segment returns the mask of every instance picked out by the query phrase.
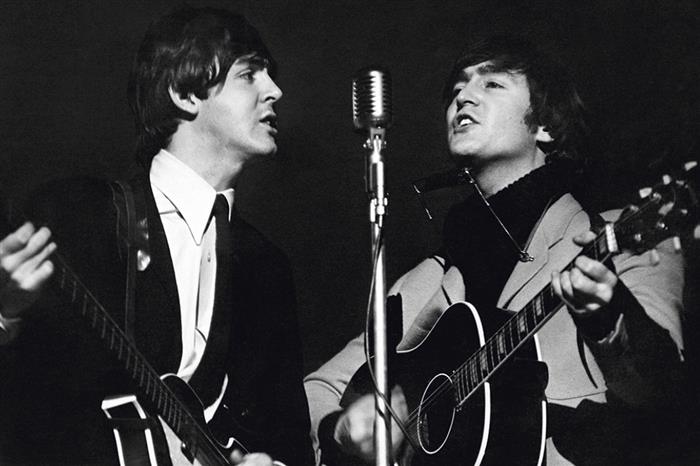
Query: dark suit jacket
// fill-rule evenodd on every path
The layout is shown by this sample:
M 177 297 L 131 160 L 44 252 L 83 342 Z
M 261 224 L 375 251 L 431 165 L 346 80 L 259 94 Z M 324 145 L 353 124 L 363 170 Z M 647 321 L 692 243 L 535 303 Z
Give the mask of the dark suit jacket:
M 0 414 L 0 463 L 5 464 L 10 458 L 27 463 L 77 464 L 82 463 L 107 464 L 115 462 L 114 443 L 100 409 L 100 403 L 105 394 L 130 391 L 121 370 L 69 307 L 50 294 L 26 316 L 20 336 L 12 345 L 0 348 Z M 251 451 L 265 451 L 290 465 L 312 464 L 307 403 L 302 387 L 302 365 L 291 270 L 283 253 L 238 216 L 233 217 L 234 250 L 234 305 L 229 314 L 217 320 L 229 324 L 229 351 L 224 366 L 230 380 L 224 401 L 240 431 L 235 434 Z M 117 216 L 111 189 L 104 181 L 80 179 L 51 185 L 39 192 L 31 215 L 50 225 L 60 249 L 83 280 L 119 323 L 124 321 L 125 254 L 115 236 Z M 145 203 L 151 259 L 149 266 L 137 276 L 135 324 L 135 344 L 159 373 L 176 372 L 182 352 L 178 295 L 167 243 L 147 178 L 141 174 L 131 182 Z

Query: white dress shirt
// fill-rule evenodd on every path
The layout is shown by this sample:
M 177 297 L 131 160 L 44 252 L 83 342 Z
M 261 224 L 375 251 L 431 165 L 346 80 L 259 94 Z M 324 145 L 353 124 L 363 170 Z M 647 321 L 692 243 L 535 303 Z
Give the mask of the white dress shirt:
M 219 193 L 194 171 L 169 152 L 162 150 L 153 158 L 150 173 L 150 179 L 156 204 L 166 235 L 174 269 L 179 298 L 182 334 L 182 356 L 177 375 L 185 380 L 189 380 L 202 359 L 211 323 L 214 303 L 216 272 L 216 256 L 215 252 L 216 230 L 215 220 L 211 214 L 216 195 L 223 194 L 229 203 L 229 219 L 234 193 L 232 188 Z

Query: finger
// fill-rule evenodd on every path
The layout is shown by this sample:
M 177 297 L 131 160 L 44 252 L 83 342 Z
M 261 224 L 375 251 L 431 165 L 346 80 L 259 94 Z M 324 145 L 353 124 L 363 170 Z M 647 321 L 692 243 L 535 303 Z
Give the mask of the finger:
M 4 238 L 0 243 L 0 258 L 9 254 L 12 254 L 24 247 L 34 232 L 34 226 L 29 222 L 27 222 L 18 229 Z
M 231 453 L 229 457 L 232 464 L 236 465 L 240 463 L 243 459 L 243 454 L 240 450 L 236 449 L 234 449 Z
M 571 280 L 571 271 L 564 271 L 559 275 L 562 294 L 563 298 L 568 302 L 573 302 L 575 297 L 573 287 Z
M 575 267 L 587 277 L 595 282 L 608 284 L 614 286 L 617 281 L 617 276 L 606 266 L 600 262 L 584 256 L 579 256 L 575 261 Z
M 584 246 L 592 242 L 597 236 L 594 232 L 589 230 L 581 234 L 577 235 L 573 238 L 574 243 L 580 246 Z
M 595 311 L 609 302 L 612 296 L 612 288 L 608 285 L 604 283 L 599 283 L 592 280 L 581 272 L 579 268 L 574 268 L 571 273 L 571 280 L 575 301 L 579 310 Z
M 45 264 L 50 256 L 56 249 L 56 244 L 52 242 L 44 246 L 41 251 L 18 266 L 14 273 L 11 275 L 19 282 L 23 282 L 27 290 L 26 281 L 29 279 L 34 278 L 35 273 Z M 50 270 L 54 270 L 52 266 Z
M 374 457 L 374 438 L 375 400 L 373 395 L 368 394 L 361 397 L 350 405 L 339 418 L 334 434 L 334 438 L 338 443 L 341 449 L 347 453 L 361 458 L 367 460 L 372 460 Z
M 562 293 L 560 279 L 560 273 L 556 270 L 551 272 L 551 285 L 553 289 L 555 295 L 562 299 L 564 298 Z
M 13 271 L 26 261 L 43 250 L 50 240 L 51 234 L 50 229 L 43 227 L 31 235 L 31 236 L 23 247 L 13 253 L 4 255 L 1 260 L 3 268 L 7 271 Z
M 45 261 L 29 276 L 25 279 L 21 285 L 21 289 L 32 292 L 40 291 L 48 281 L 55 269 L 54 264 L 50 261 Z
M 553 279 L 552 284 L 553 284 L 555 293 L 559 296 L 569 309 L 574 310 L 578 309 L 580 307 L 576 299 L 571 281 L 571 272 L 567 271 L 564 271 L 560 273 L 553 273 Z
M 272 459 L 267 455 L 263 453 L 252 453 L 243 455 L 238 452 L 238 456 L 234 459 L 232 454 L 230 458 L 234 465 L 245 466 L 272 466 L 273 464 Z

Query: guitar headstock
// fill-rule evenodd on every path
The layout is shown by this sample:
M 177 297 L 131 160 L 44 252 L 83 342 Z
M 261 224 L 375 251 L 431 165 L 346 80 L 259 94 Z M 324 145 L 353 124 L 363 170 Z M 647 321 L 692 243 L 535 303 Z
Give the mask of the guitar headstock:
M 661 182 L 653 187 L 640 189 L 640 201 L 636 204 L 630 204 L 623 212 L 620 218 L 615 224 L 615 235 L 619 248 L 635 253 L 639 253 L 654 248 L 659 242 L 672 237 L 676 248 L 680 251 L 682 240 L 690 236 L 694 239 L 700 239 L 699 209 L 697 188 L 698 182 L 698 174 L 697 161 L 686 162 L 679 176 L 664 175 Z

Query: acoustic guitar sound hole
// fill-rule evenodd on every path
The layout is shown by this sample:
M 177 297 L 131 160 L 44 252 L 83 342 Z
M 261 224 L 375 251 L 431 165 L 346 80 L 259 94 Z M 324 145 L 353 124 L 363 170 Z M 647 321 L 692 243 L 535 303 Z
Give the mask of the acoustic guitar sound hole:
M 428 384 L 424 390 L 419 409 L 417 427 L 418 438 L 421 446 L 426 453 L 431 454 L 437 453 L 444 445 L 448 438 L 454 421 L 455 413 L 455 391 L 450 377 L 445 374 L 437 374 Z

